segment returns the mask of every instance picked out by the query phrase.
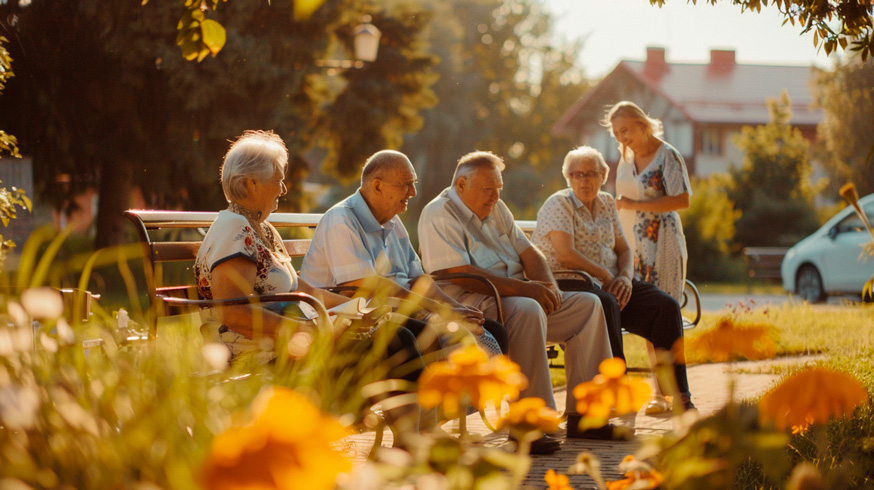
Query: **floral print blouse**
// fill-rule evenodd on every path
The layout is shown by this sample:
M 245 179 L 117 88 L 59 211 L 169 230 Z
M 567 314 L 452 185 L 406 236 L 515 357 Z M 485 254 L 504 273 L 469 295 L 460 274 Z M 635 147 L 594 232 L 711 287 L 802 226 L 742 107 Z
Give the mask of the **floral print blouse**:
M 258 235 L 245 217 L 227 210 L 222 210 L 207 233 L 201 245 L 194 266 L 197 289 L 200 296 L 205 299 L 213 299 L 212 290 L 212 271 L 222 263 L 237 257 L 243 257 L 256 264 L 257 272 L 254 290 L 257 295 L 292 292 L 298 289 L 298 278 L 278 232 L 269 223 L 265 223 L 271 233 L 265 234 L 275 242 L 272 247 L 267 246 Z
M 616 240 L 623 232 L 619 223 L 619 218 L 613 197 L 605 192 L 599 192 L 594 201 L 592 212 L 576 197 L 571 188 L 558 191 L 547 199 L 537 214 L 537 225 L 532 236 L 532 242 L 544 253 L 551 270 L 566 269 L 558 260 L 549 235 L 553 231 L 560 231 L 571 235 L 574 248 L 592 262 L 606 269 L 615 277 L 618 273 L 618 257 L 615 251 Z

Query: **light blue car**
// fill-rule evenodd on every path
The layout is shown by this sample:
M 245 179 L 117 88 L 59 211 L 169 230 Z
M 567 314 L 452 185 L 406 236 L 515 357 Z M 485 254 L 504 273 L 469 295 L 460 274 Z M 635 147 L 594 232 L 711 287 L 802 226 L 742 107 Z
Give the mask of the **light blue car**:
M 783 286 L 786 291 L 797 294 L 801 298 L 810 302 L 820 302 L 825 300 L 828 295 L 847 294 L 861 295 L 864 284 L 874 275 L 874 257 L 862 254 L 863 246 L 873 239 L 852 207 L 848 206 L 833 217 L 814 233 L 799 242 L 788 250 L 781 265 L 781 271 Z M 870 222 L 874 224 L 874 193 L 860 199 L 859 203 Z M 866 297 L 866 301 L 872 300 Z

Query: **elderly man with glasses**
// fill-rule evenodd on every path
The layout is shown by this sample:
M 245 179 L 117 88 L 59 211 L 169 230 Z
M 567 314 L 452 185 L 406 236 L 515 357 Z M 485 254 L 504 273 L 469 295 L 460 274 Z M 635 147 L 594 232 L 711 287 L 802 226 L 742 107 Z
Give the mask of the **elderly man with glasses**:
M 463 305 L 444 293 L 424 272 L 421 262 L 398 215 L 407 210 L 409 199 L 416 196 L 417 175 L 409 159 L 402 153 L 390 150 L 376 152 L 367 160 L 362 170 L 361 185 L 357 192 L 335 205 L 324 214 L 317 227 L 302 266 L 301 275 L 309 283 L 319 287 L 349 286 L 366 289 L 380 297 L 387 296 L 417 301 L 419 309 L 413 316 L 421 321 L 432 313 L 445 313 L 450 309 L 455 315 L 468 319 L 463 323 L 475 334 L 480 345 L 495 354 L 506 350 L 506 330 L 497 322 L 485 319 L 481 311 L 475 308 Z M 425 322 L 412 320 L 405 325 L 418 336 L 425 330 Z M 419 345 L 424 350 L 434 346 Z

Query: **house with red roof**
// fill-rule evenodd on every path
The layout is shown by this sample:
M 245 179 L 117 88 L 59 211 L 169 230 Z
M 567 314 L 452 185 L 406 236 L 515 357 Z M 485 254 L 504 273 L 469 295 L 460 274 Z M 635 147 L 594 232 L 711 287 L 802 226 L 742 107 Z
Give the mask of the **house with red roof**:
M 732 164 L 740 166 L 744 155 L 733 145 L 731 136 L 740 132 L 743 126 L 767 124 L 770 119 L 766 99 L 779 97 L 785 89 L 792 102 L 792 125 L 799 129 L 810 142 L 816 139 L 816 127 L 823 117 L 822 109 L 811 109 L 812 97 L 810 86 L 817 68 L 808 66 L 753 65 L 736 63 L 734 50 L 711 50 L 709 64 L 667 63 L 664 48 L 649 47 L 645 61 L 622 61 L 599 83 L 584 94 L 579 101 L 566 112 L 552 129 L 555 136 L 571 136 L 580 144 L 587 144 L 600 150 L 613 169 L 620 158 L 615 140 L 600 123 L 607 108 L 621 100 L 632 100 L 651 116 L 662 120 L 665 132 L 664 138 L 683 155 L 691 175 L 706 176 L 716 172 L 726 172 Z

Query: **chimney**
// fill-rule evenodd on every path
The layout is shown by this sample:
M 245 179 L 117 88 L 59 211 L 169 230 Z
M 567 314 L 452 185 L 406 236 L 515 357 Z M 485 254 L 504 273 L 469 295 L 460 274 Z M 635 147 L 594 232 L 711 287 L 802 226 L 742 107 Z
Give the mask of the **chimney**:
M 647 54 L 643 72 L 648 78 L 657 79 L 661 78 L 664 73 L 667 72 L 667 64 L 665 58 L 665 49 L 661 47 L 647 47 L 646 52 Z
M 735 50 L 726 50 L 712 49 L 710 53 L 710 64 L 715 67 L 718 66 L 721 68 L 725 67 L 729 67 L 735 65 Z

